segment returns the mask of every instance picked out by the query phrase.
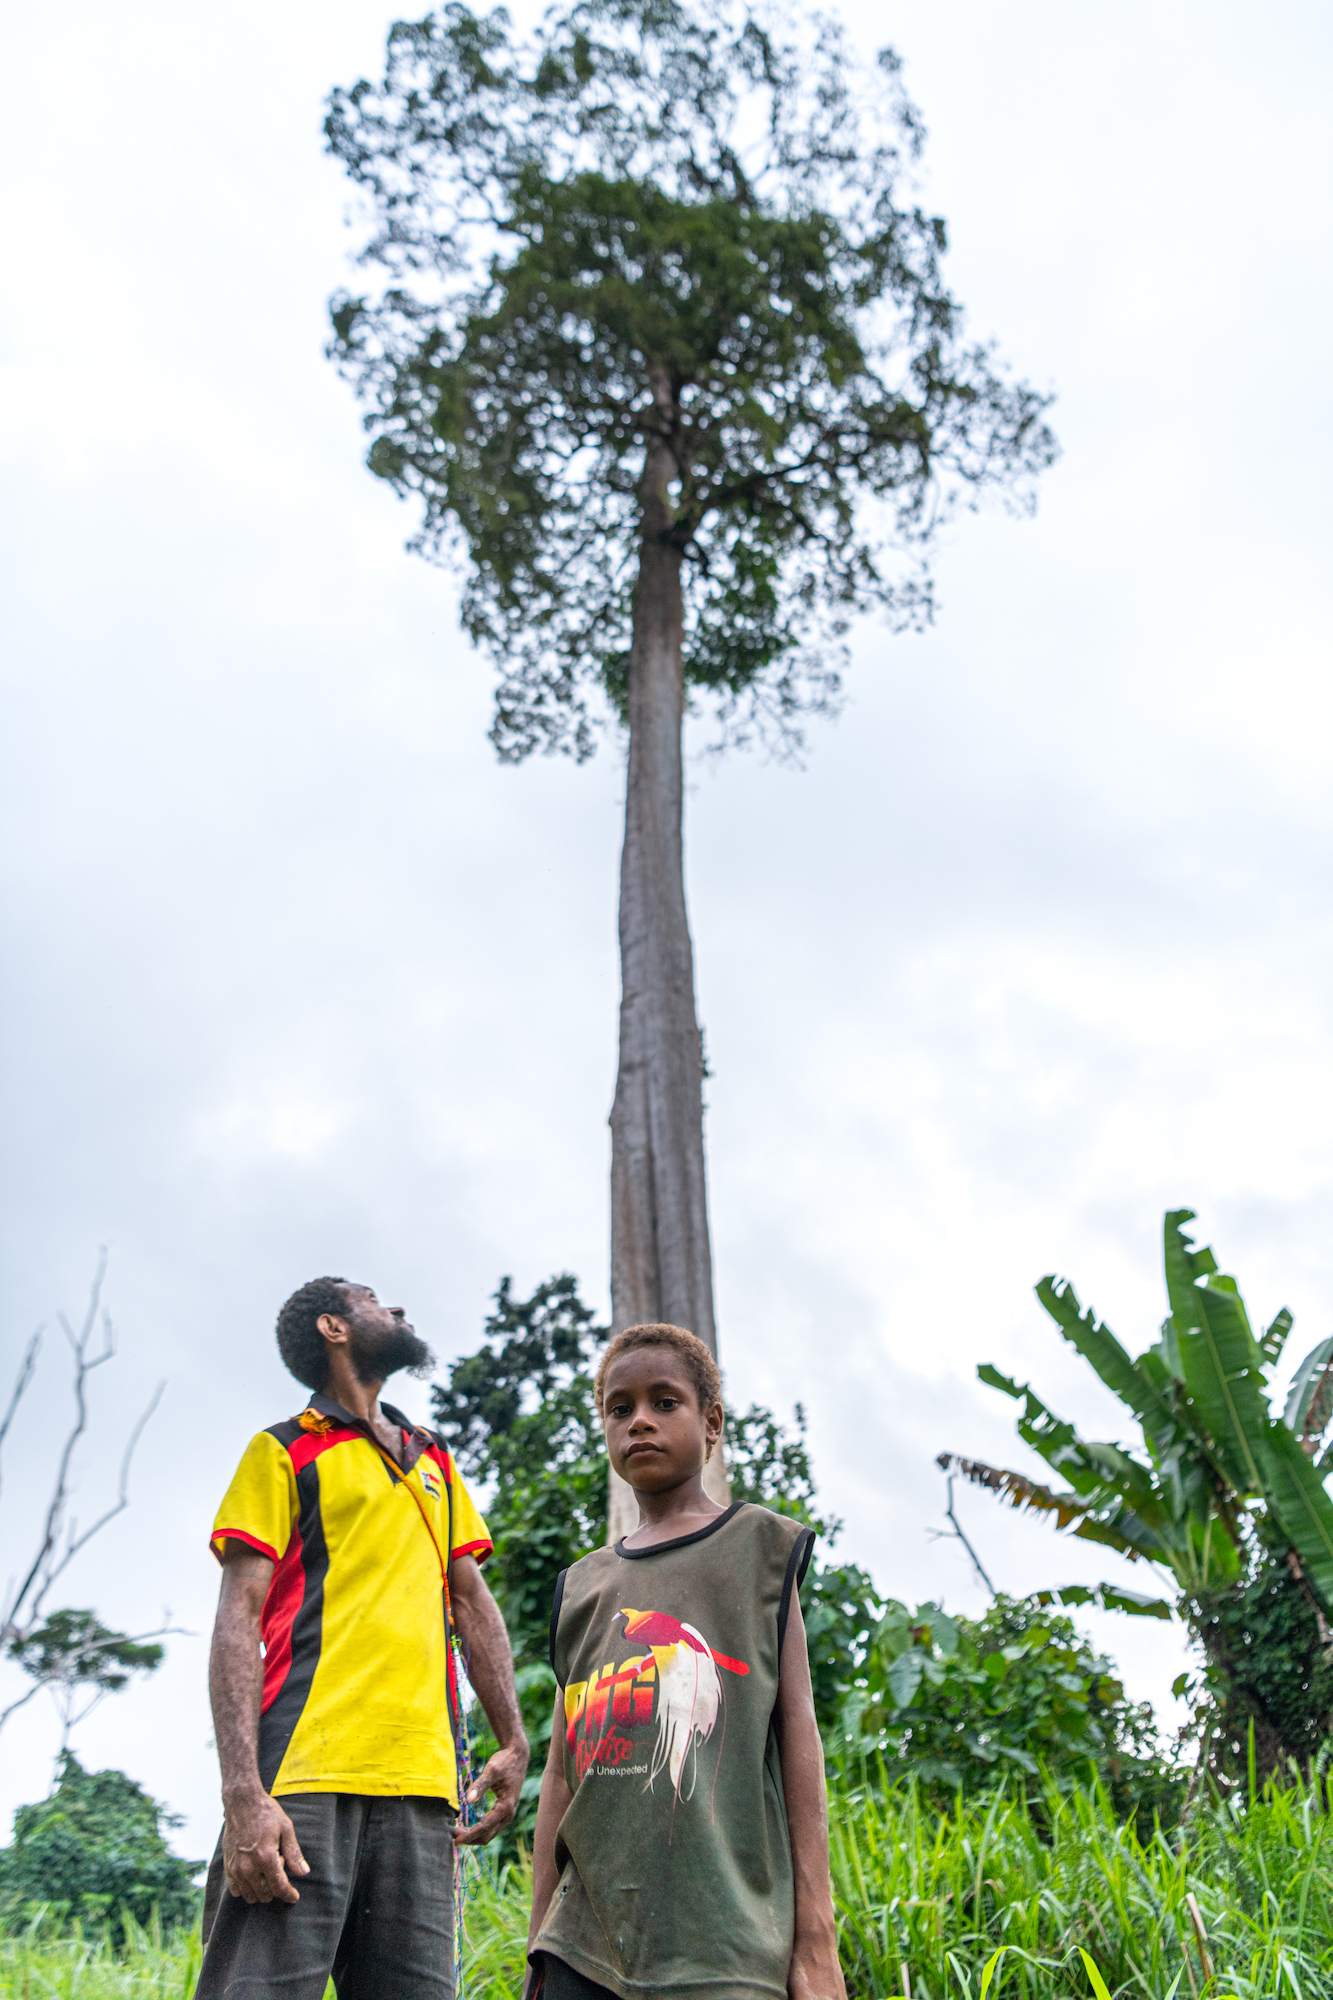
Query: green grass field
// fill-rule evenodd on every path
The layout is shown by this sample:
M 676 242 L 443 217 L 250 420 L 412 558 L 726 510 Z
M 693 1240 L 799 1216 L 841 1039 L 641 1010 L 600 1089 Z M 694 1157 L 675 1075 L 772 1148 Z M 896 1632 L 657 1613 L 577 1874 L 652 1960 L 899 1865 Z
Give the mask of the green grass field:
M 1316 1788 L 1279 1793 L 1249 1811 L 1216 1806 L 1198 1809 L 1180 1840 L 1137 1839 L 1096 1794 L 1041 1798 L 1035 1812 L 1014 1797 L 964 1805 L 946 1819 L 908 1793 L 842 1790 L 832 1799 L 834 1871 L 849 1992 L 859 2000 L 910 1994 L 921 2000 L 1079 2000 L 1099 1994 L 1085 1952 L 1110 1995 L 1163 2000 L 1328 2000 L 1333 1993 L 1333 1824 Z M 199 1966 L 197 1939 L 135 1931 L 122 1954 L 91 1938 L 47 1936 L 41 1923 L 0 1935 L 0 1997 L 16 2000 L 188 2000 Z M 521 1986 L 530 1881 L 524 1866 L 469 1863 L 463 1986 L 468 2000 L 516 2000 Z

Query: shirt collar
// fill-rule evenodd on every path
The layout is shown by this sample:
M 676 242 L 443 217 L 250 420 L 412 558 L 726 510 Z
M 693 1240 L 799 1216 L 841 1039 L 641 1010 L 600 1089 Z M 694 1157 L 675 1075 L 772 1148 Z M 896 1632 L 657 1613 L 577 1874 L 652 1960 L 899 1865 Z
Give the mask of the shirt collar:
M 405 1473 L 410 1472 L 423 1452 L 435 1441 L 430 1432 L 415 1424 L 394 1406 L 381 1402 L 381 1412 L 386 1419 L 405 1433 L 405 1451 L 399 1467 Z M 319 1414 L 355 1431 L 373 1443 L 378 1450 L 382 1448 L 369 1424 L 351 1413 L 329 1396 L 318 1390 L 309 1397 L 308 1406 Z

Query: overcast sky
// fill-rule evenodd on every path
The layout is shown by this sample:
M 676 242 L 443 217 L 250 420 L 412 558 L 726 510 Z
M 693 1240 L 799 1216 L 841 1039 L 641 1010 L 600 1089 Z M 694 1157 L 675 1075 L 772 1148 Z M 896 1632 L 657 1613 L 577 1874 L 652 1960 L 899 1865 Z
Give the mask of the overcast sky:
M 805 1402 L 823 1495 L 847 1523 L 840 1546 L 893 1594 L 975 1612 L 984 1600 L 958 1547 L 940 1543 L 940 1448 L 1026 1463 L 1006 1402 L 973 1379 L 990 1359 L 1105 1436 L 1118 1418 L 1031 1297 L 1044 1271 L 1068 1272 L 1137 1352 L 1161 1320 L 1160 1214 L 1188 1203 L 1260 1317 L 1294 1309 L 1293 1362 L 1333 1323 L 1330 821 L 1328 260 L 1333 22 L 1319 6 L 910 4 L 850 10 L 857 33 L 892 36 L 929 127 L 927 196 L 951 222 L 950 276 L 973 325 L 1057 401 L 1062 456 L 1032 521 L 965 519 L 941 550 L 938 626 L 922 639 L 860 629 L 843 720 L 813 730 L 804 771 L 743 757 L 695 768 L 687 811 L 689 885 L 710 1064 L 708 1134 L 721 1350 L 733 1401 Z M 103 1241 L 122 1353 L 101 1375 L 77 1502 L 85 1518 L 112 1483 L 123 1433 L 160 1375 L 169 1387 L 141 1448 L 131 1507 L 71 1574 L 66 1599 L 128 1629 L 184 1624 L 156 1681 L 105 1704 L 75 1740 L 87 1763 L 123 1767 L 186 1817 L 181 1851 L 207 1854 L 219 1819 L 203 1674 L 216 1579 L 204 1540 L 246 1438 L 300 1405 L 272 1347 L 277 1304 L 312 1273 L 346 1271 L 407 1306 L 443 1361 L 475 1345 L 493 1286 L 572 1269 L 598 1307 L 607 1304 L 607 1113 L 614 1079 L 621 756 L 499 769 L 486 742 L 492 671 L 458 636 L 454 582 L 402 551 L 414 518 L 364 471 L 357 410 L 322 355 L 326 297 L 346 276 L 345 189 L 319 138 L 325 91 L 378 67 L 389 13 L 370 0 L 200 7 L 16 8 L 4 28 L 4 599 L 3 1352 L 9 1367 L 34 1323 L 78 1306 Z M 967 1494 L 964 1517 L 1001 1588 L 1142 1574 Z M 57 1332 L 3 1465 L 4 1575 L 28 1546 L 69 1394 Z M 47 1789 L 57 1726 L 37 1702 L 0 1738 L 0 1814 Z M 1138 1693 L 1162 1697 L 1182 1662 L 1180 1632 L 1091 1619 Z

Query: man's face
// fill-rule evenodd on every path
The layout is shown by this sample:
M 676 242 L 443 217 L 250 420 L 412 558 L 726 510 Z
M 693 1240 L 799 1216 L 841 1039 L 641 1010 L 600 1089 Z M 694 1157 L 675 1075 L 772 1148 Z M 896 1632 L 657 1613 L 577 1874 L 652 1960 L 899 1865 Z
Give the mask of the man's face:
M 364 1385 L 382 1382 L 390 1375 L 402 1369 L 423 1377 L 434 1364 L 435 1357 L 427 1344 L 416 1335 L 402 1308 L 383 1306 L 369 1286 L 347 1285 L 348 1307 L 341 1317 L 349 1330 L 348 1353 L 358 1380 Z

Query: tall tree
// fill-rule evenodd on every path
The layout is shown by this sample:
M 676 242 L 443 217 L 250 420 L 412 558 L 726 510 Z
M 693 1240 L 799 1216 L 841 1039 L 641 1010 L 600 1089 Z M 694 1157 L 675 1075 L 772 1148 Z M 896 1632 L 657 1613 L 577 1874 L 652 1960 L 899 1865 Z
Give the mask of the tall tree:
M 844 636 L 853 615 L 877 607 L 899 629 L 930 617 L 929 550 L 941 521 L 993 488 L 1021 506 L 1054 449 L 1039 394 L 1005 379 L 985 348 L 967 342 L 939 268 L 945 225 L 915 204 L 910 179 L 923 136 L 891 50 L 861 70 L 831 20 L 788 38 L 736 1 L 588 0 L 552 9 L 529 38 L 517 37 L 503 9 L 480 17 L 458 3 L 390 30 L 384 80 L 334 91 L 326 129 L 330 146 L 367 197 L 371 223 L 360 261 L 384 273 L 374 292 L 334 298 L 332 351 L 366 403 L 370 469 L 422 503 L 419 552 L 463 557 L 463 625 L 501 666 L 493 742 L 505 761 L 542 749 L 587 757 L 607 715 L 628 728 L 628 771 L 620 898 L 620 1064 L 612 1115 L 612 1297 L 614 1325 L 664 1318 L 689 1325 L 716 1350 L 702 1123 L 702 1054 L 682 865 L 682 719 L 690 704 L 711 701 L 727 738 L 798 733 L 803 714 L 836 704 Z

